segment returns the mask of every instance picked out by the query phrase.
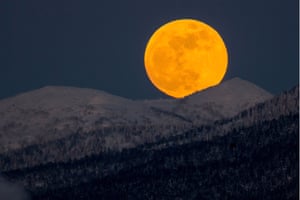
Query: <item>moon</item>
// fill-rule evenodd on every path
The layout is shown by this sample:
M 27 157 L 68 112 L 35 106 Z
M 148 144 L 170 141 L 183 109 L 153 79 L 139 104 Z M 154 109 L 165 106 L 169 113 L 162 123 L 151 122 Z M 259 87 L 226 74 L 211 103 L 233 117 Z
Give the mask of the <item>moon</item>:
M 144 62 L 147 75 L 154 86 L 167 95 L 177 98 L 182 98 L 197 92 L 219 84 L 222 80 L 227 70 L 228 58 L 227 50 L 223 40 L 216 30 L 203 22 L 193 19 L 179 19 L 166 23 L 155 31 L 147 43 L 144 56 Z

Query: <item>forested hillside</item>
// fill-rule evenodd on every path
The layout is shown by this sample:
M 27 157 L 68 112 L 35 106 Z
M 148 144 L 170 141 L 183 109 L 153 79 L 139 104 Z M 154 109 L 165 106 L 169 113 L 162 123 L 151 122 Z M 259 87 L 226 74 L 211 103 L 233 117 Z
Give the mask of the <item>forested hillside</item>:
M 298 199 L 299 191 L 298 179 L 299 175 L 299 87 L 295 87 L 291 90 L 269 100 L 245 110 L 233 117 L 215 121 L 214 123 L 197 126 L 175 125 L 159 126 L 130 126 L 106 128 L 85 133 L 79 132 L 45 144 L 32 145 L 20 150 L 14 151 L 0 156 L 1 172 L 6 179 L 14 183 L 19 183 L 29 192 L 34 200 L 101 199 L 232 199 L 256 199 L 277 200 L 286 199 L 291 200 Z M 120 133 L 124 134 L 121 141 L 119 137 Z

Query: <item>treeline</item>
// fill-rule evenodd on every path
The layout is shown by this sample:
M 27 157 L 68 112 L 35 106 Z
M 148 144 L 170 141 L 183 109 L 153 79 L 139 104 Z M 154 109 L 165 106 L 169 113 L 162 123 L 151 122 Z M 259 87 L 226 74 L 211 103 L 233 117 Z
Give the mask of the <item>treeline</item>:
M 0 171 L 5 171 L 32 167 L 36 165 L 41 165 L 50 162 L 60 162 L 72 160 L 78 160 L 87 156 L 113 151 L 121 151 L 121 150 L 135 147 L 144 143 L 148 143 L 157 141 L 164 137 L 168 137 L 172 135 L 180 134 L 187 129 L 187 125 L 183 124 L 175 125 L 153 125 L 125 126 L 107 127 L 86 133 L 79 130 L 75 133 L 61 139 L 52 141 L 45 143 L 33 145 L 17 150 L 0 154 Z
M 225 136 L 219 136 L 207 141 L 203 140 L 181 145 L 173 145 L 159 150 L 148 148 L 142 145 L 138 148 L 124 150 L 120 152 L 109 152 L 66 163 L 54 163 L 27 169 L 6 172 L 5 174 L 10 180 L 23 181 L 32 194 L 34 199 L 148 199 L 172 199 L 176 198 L 189 199 L 297 199 L 298 195 L 299 155 L 298 151 L 299 143 L 298 123 L 299 114 L 283 116 L 275 120 L 265 121 L 248 128 L 234 129 Z M 184 136 L 189 137 L 190 133 Z
M 174 146 L 160 151 L 148 152 L 150 156 L 144 157 L 149 160 L 141 165 L 129 166 L 114 174 L 72 187 L 63 188 L 48 192 L 43 195 L 38 195 L 35 199 L 79 199 L 83 197 L 87 199 L 178 199 L 269 199 L 273 200 L 280 199 L 298 199 L 299 188 L 298 179 L 299 158 L 298 151 L 299 142 L 298 127 L 299 115 L 280 118 L 276 121 L 265 122 L 251 128 L 236 130 L 227 135 L 211 141 L 203 141 L 181 146 Z M 134 150 L 129 154 L 133 155 L 139 151 Z

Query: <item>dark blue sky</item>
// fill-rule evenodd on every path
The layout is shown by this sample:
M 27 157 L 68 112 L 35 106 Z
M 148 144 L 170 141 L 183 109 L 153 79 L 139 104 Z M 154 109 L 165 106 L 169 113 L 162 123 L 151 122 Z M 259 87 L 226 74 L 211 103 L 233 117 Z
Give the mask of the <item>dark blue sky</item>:
M 171 20 L 181 18 L 193 18 L 206 22 L 216 29 L 222 36 L 227 46 L 229 53 L 229 65 L 225 80 L 235 77 L 239 77 L 250 81 L 275 94 L 290 88 L 299 83 L 298 53 L 299 35 L 298 0 L 253 0 L 249 1 L 233 0 L 146 0 L 91 0 L 87 1 L 77 0 L 1 0 L 0 5 L 0 99 L 23 92 L 49 85 L 60 85 L 93 88 L 106 91 L 113 94 L 133 99 L 157 98 L 164 97 L 149 81 L 144 71 L 143 57 L 145 46 L 152 33 L 161 25 Z

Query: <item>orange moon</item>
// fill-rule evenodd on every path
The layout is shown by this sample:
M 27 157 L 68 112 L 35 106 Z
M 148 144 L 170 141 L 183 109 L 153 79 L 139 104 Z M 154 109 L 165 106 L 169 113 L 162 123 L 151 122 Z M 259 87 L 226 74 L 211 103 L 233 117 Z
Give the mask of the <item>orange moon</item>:
M 167 95 L 177 98 L 182 98 L 194 93 L 219 84 L 222 80 L 227 70 L 228 58 L 227 50 L 223 40 L 216 30 L 204 23 L 193 19 L 178 19 L 170 22 L 162 26 L 155 31 L 149 40 L 147 44 L 144 56 L 144 62 L 147 75 L 154 86 Z

